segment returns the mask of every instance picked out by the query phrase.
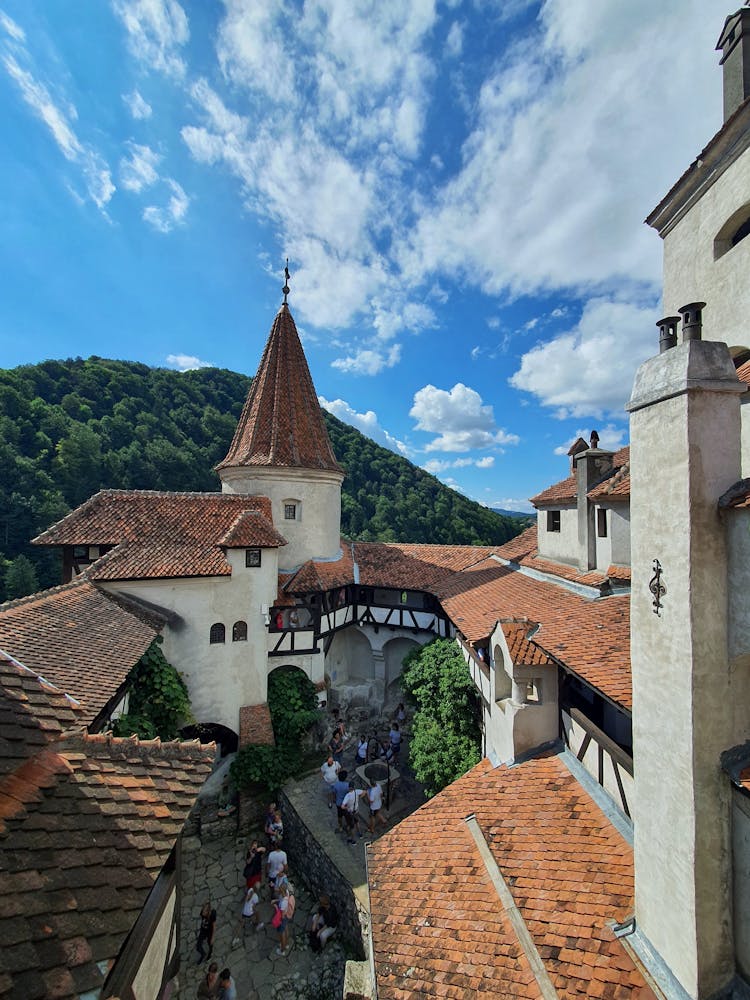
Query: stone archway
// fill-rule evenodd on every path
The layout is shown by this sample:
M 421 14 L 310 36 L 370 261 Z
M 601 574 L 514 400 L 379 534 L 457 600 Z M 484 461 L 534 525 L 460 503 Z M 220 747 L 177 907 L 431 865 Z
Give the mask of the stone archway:
M 415 648 L 419 648 L 421 644 L 415 640 L 407 637 L 396 637 L 385 643 L 383 649 L 386 691 L 400 676 L 404 657 Z
M 326 656 L 325 667 L 326 674 L 330 679 L 332 687 L 337 688 L 343 685 L 370 682 L 375 679 L 375 662 L 372 649 L 368 638 L 357 626 L 337 632 Z
M 181 728 L 180 733 L 180 738 L 186 740 L 198 739 L 203 744 L 215 742 L 220 746 L 222 758 L 237 751 L 238 747 L 238 734 L 224 725 L 217 723 L 197 723 Z

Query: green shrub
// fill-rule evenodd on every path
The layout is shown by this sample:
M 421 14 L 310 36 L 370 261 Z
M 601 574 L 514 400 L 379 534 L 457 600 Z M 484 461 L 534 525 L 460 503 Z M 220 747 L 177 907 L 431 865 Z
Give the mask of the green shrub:
M 127 736 L 134 733 L 145 738 L 160 737 L 165 740 L 175 739 L 182 727 L 193 720 L 187 688 L 180 674 L 166 659 L 160 647 L 163 641 L 162 636 L 157 636 L 138 662 L 130 676 L 129 712 L 115 721 L 114 730 L 116 736 Z

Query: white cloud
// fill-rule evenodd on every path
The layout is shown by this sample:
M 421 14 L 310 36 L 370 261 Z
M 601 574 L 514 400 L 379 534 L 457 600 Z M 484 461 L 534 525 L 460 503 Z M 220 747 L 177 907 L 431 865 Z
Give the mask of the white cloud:
M 554 455 L 566 456 L 574 442 L 581 438 L 589 443 L 592 430 L 596 429 L 599 435 L 598 447 L 605 450 L 618 451 L 625 442 L 625 430 L 612 424 L 608 424 L 603 427 L 579 429 L 564 443 L 554 449 Z
M 11 18 L 7 15 L 4 11 L 0 10 L 0 26 L 14 41 L 21 42 L 25 42 L 26 38 L 24 30 Z
M 458 382 L 450 391 L 442 390 L 429 384 L 416 392 L 410 414 L 416 421 L 416 429 L 439 435 L 426 445 L 425 451 L 449 451 L 460 452 L 519 443 L 519 437 L 496 427 L 492 405 L 484 405 L 478 392 Z
M 186 371 L 204 368 L 214 367 L 213 362 L 202 361 L 199 357 L 182 354 L 169 354 L 166 359 L 167 365 L 180 371 Z
M 152 114 L 152 109 L 136 88 L 132 93 L 122 95 L 122 99 L 128 108 L 132 117 L 136 120 L 142 120 L 150 118 Z
M 373 440 L 395 452 L 407 457 L 411 454 L 406 444 L 394 437 L 379 424 L 377 414 L 371 410 L 361 413 L 352 408 L 349 403 L 341 399 L 330 401 L 319 395 L 319 402 L 322 407 L 344 422 L 355 427 Z
M 120 162 L 120 179 L 123 187 L 135 193 L 139 193 L 145 188 L 151 186 L 159 180 L 159 174 L 156 168 L 162 157 L 147 146 L 137 144 L 131 141 L 126 144 L 130 155 L 128 159 L 123 158 Z
M 451 460 L 430 459 L 423 464 L 424 470 L 436 475 L 450 468 L 461 468 L 474 467 L 478 469 L 488 469 L 494 466 L 494 456 L 485 456 L 479 459 L 474 459 L 466 458 Z
M 460 55 L 463 49 L 463 28 L 459 22 L 453 22 L 446 38 L 445 48 L 447 55 L 454 58 Z
M 522 357 L 520 369 L 509 379 L 511 386 L 534 394 L 542 405 L 556 408 L 558 417 L 600 416 L 605 413 L 621 413 L 628 398 L 636 368 L 642 361 L 658 352 L 658 340 L 653 320 L 655 304 L 639 305 L 600 298 L 587 301 L 577 327 L 546 342 L 538 344 Z
M 113 0 L 113 7 L 127 31 L 130 50 L 135 57 L 152 69 L 180 78 L 185 75 L 186 66 L 179 49 L 189 40 L 189 28 L 187 16 L 177 0 Z
M 66 113 L 53 99 L 47 87 L 29 72 L 21 67 L 12 55 L 5 55 L 2 61 L 8 73 L 17 85 L 24 100 L 38 118 L 45 124 L 65 159 L 77 166 L 83 175 L 88 195 L 98 208 L 103 209 L 110 200 L 116 189 L 106 160 L 94 147 L 80 140 L 70 123 L 70 118 L 78 118 L 75 108 L 70 106 Z
M 172 192 L 165 207 L 153 205 L 145 207 L 142 214 L 143 219 L 156 230 L 166 234 L 173 230 L 175 226 L 182 223 L 187 212 L 190 200 L 181 185 L 169 177 L 164 180 Z
M 599 0 L 593 17 L 589 0 L 545 0 L 537 25 L 506 54 L 480 90 L 473 130 L 463 145 L 462 169 L 425 205 L 399 258 L 407 277 L 427 273 L 450 274 L 492 292 L 532 293 L 559 288 L 598 293 L 629 283 L 649 282 L 654 288 L 660 277 L 660 243 L 639 222 L 674 180 L 675 164 L 690 162 L 705 139 L 705 122 L 712 119 L 715 101 L 710 89 L 695 81 L 704 81 L 715 56 L 705 41 L 707 17 L 704 0 L 664 0 L 656 6 L 648 0 Z M 680 50 L 692 54 L 690 59 L 677 59 L 667 75 L 654 57 L 654 39 L 669 37 L 677 19 L 680 24 Z M 669 157 L 651 154 L 662 147 L 665 133 L 671 136 Z M 721 13 L 717 8 L 716 33 L 721 28 Z M 682 123 L 676 135 L 673 122 Z
M 334 360 L 331 366 L 341 371 L 361 375 L 376 375 L 385 369 L 395 366 L 400 359 L 401 349 L 400 344 L 393 344 L 388 351 L 383 351 L 367 349 L 361 349 L 352 355 Z

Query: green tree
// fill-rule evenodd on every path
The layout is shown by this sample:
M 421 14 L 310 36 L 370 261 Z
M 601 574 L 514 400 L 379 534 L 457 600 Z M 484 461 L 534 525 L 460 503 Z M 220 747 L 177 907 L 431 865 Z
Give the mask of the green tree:
M 424 784 L 426 793 L 431 797 L 481 760 L 481 703 L 462 656 L 453 641 L 439 638 L 409 653 L 404 661 L 401 677 L 401 685 L 408 698 L 416 706 L 409 752 L 410 762 L 418 780 Z
M 7 600 L 19 598 L 36 592 L 39 588 L 37 576 L 34 567 L 28 558 L 23 555 L 17 555 L 9 564 L 5 574 L 5 595 Z

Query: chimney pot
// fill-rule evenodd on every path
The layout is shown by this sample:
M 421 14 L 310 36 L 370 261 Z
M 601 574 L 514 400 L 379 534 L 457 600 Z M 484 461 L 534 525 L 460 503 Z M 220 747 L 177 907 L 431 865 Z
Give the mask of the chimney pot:
M 723 90 L 724 122 L 731 116 L 750 94 L 750 10 L 746 3 L 742 8 L 726 18 L 716 49 L 722 52 L 720 63 L 723 69 Z
M 680 322 L 681 316 L 667 316 L 656 322 L 660 332 L 659 342 L 660 348 L 660 354 L 676 346 L 677 342 L 677 327 Z
M 590 437 L 590 443 L 592 449 L 597 449 L 599 442 L 599 436 L 597 430 L 592 430 Z
M 702 340 L 702 311 L 706 304 L 705 302 L 692 302 L 678 309 L 682 317 L 682 338 L 684 343 L 690 340 Z

